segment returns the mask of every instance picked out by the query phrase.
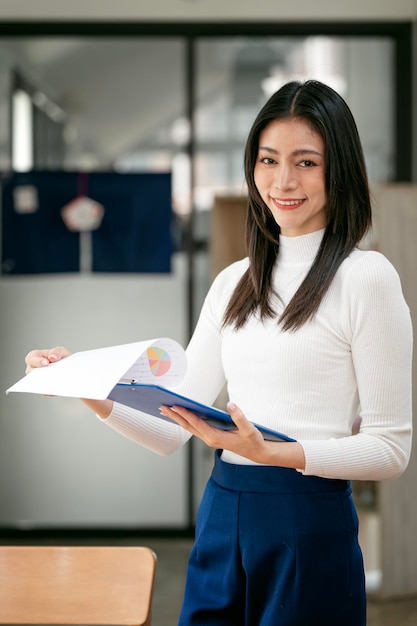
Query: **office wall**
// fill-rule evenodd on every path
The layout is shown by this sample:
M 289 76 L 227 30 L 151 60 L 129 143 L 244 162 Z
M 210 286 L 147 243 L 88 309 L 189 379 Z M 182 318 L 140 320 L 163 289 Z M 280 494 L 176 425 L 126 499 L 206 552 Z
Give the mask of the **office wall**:
M 5 390 L 24 375 L 24 356 L 31 348 L 64 345 L 72 351 L 91 349 L 165 336 L 171 337 L 184 344 L 186 336 L 186 260 L 181 254 L 174 257 L 173 274 L 117 274 L 113 275 L 75 274 L 40 275 L 0 278 L 1 317 L 0 322 L 0 527 L 37 528 L 65 527 L 70 528 L 102 527 L 107 528 L 183 528 L 188 525 L 187 452 L 185 447 L 169 457 L 161 457 L 122 437 L 106 426 L 77 399 L 41 397 L 30 394 L 5 394 Z

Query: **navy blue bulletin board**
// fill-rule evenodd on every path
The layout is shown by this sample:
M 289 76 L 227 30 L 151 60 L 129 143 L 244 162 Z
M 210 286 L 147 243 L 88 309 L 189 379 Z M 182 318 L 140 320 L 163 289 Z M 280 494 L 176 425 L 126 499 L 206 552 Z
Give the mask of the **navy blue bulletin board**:
M 173 220 L 170 173 L 126 173 L 102 172 L 86 173 L 54 171 L 34 171 L 26 173 L 5 174 L 1 178 L 2 204 L 2 275 L 67 272 L 80 272 L 80 234 L 67 229 L 61 217 L 61 209 L 80 195 L 80 179 L 82 183 L 82 194 L 104 206 L 104 217 L 98 229 L 92 231 L 92 272 L 122 272 L 167 273 L 171 271 L 171 259 L 173 251 Z M 16 198 L 21 190 L 28 191 L 33 207 L 16 207 Z

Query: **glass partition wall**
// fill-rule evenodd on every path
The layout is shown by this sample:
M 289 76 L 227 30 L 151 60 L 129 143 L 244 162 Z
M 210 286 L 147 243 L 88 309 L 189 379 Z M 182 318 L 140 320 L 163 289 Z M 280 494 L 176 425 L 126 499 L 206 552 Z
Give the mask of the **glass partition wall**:
M 395 47 L 390 38 L 348 38 L 312 36 L 303 38 L 282 37 L 202 39 L 196 41 L 196 104 L 195 117 L 196 155 L 195 206 L 197 210 L 210 210 L 213 204 L 213 193 L 242 193 L 243 187 L 242 158 L 245 139 L 256 114 L 267 98 L 285 82 L 294 79 L 305 80 L 311 78 L 320 80 L 335 88 L 348 102 L 357 121 L 371 179 L 375 182 L 395 179 L 394 104 L 394 69 Z
M 195 44 L 195 90 L 194 125 L 195 137 L 194 160 L 194 186 L 193 193 L 196 237 L 199 242 L 210 237 L 210 216 L 216 196 L 244 194 L 243 154 L 246 137 L 257 112 L 270 95 L 284 83 L 294 79 L 305 80 L 311 78 L 320 80 L 332 86 L 346 99 L 356 119 L 363 144 L 370 180 L 374 184 L 396 179 L 395 103 L 395 43 L 390 37 L 351 37 L 323 36 L 283 37 L 243 37 L 197 38 Z M 204 279 L 195 282 L 201 293 L 194 309 L 198 312 L 202 298 L 212 277 L 209 272 Z

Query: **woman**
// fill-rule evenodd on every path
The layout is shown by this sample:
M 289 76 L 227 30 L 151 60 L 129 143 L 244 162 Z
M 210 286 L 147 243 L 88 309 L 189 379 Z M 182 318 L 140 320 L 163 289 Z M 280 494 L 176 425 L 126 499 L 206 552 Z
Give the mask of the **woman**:
M 272 96 L 259 113 L 250 132 L 245 153 L 245 172 L 248 189 L 247 245 L 248 258 L 231 265 L 218 275 L 209 291 L 187 352 L 188 372 L 178 391 L 205 403 L 213 402 L 226 381 L 230 400 L 228 410 L 238 429 L 230 432 L 219 431 L 185 409 L 162 407 L 160 412 L 176 421 L 175 425 L 107 401 L 84 400 L 111 428 L 163 455 L 174 451 L 194 435 L 216 450 L 214 467 L 199 509 L 194 547 L 190 556 L 180 625 L 311 626 L 362 626 L 367 622 L 363 563 L 357 536 L 358 527 L 349 480 L 376 480 L 397 478 L 407 467 L 411 444 L 411 368 L 412 334 L 410 318 L 396 271 L 381 254 L 356 248 L 371 226 L 371 208 L 364 159 L 355 123 L 347 105 L 335 91 L 316 81 L 288 83 Z M 28 371 L 68 355 L 65 348 L 30 352 L 27 358 Z M 251 421 L 288 434 L 295 442 L 266 442 Z M 360 420 L 359 434 L 351 433 L 357 416 Z

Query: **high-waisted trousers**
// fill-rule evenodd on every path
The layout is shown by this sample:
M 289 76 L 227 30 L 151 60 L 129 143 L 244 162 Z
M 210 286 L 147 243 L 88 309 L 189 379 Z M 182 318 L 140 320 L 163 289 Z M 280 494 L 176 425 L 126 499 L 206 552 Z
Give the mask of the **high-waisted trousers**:
M 221 461 L 220 451 L 216 451 L 214 468 L 202 498 L 197 517 L 195 542 L 189 558 L 183 604 L 179 620 L 179 626 L 366 626 L 366 602 L 363 560 L 358 541 L 358 520 L 348 481 L 306 476 L 295 470 L 269 466 L 235 465 Z

